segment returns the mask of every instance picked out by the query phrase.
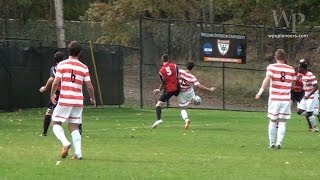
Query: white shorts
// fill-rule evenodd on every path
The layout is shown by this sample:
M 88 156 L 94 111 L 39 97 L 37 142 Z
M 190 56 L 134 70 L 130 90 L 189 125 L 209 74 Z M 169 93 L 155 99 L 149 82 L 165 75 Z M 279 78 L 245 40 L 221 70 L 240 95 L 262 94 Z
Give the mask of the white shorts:
M 178 96 L 179 106 L 183 107 L 187 106 L 191 103 L 195 96 L 194 90 L 192 89 L 184 92 L 180 92 Z
M 63 106 L 57 105 L 54 110 L 52 116 L 52 121 L 59 122 L 66 122 L 70 123 L 81 124 L 82 122 L 82 115 L 83 107 L 75 107 Z
M 290 119 L 291 117 L 291 108 L 290 101 L 271 101 L 269 102 L 268 111 L 268 116 L 271 120 L 284 119 Z
M 303 98 L 298 105 L 298 109 L 301 109 L 306 111 L 307 112 L 313 112 L 314 110 L 319 108 L 319 102 L 318 98 L 311 99 L 307 99 Z

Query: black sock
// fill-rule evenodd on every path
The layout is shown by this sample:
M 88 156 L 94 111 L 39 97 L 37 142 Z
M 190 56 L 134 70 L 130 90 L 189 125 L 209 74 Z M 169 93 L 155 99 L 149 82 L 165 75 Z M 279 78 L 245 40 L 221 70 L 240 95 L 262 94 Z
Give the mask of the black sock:
M 82 134 L 82 124 L 78 124 L 78 127 L 80 135 Z
M 157 120 L 160 120 L 161 118 L 161 106 L 156 106 L 156 110 Z
M 43 122 L 43 134 L 47 134 L 48 129 L 51 121 L 51 115 L 46 115 Z
M 313 128 L 311 124 L 311 122 L 310 122 L 308 117 L 306 117 L 307 122 L 310 130 L 311 129 Z

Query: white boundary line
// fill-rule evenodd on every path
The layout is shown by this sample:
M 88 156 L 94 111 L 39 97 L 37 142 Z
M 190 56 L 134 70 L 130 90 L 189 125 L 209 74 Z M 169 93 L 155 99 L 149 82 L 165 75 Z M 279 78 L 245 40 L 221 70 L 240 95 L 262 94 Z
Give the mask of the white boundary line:
M 185 129 L 184 128 L 184 123 L 181 123 L 181 125 L 158 125 L 160 126 L 154 129 L 151 128 L 151 124 L 150 126 L 144 126 L 126 127 L 113 127 L 101 129 L 96 129 L 91 130 L 89 129 L 83 131 L 86 132 L 104 131 L 107 131 L 116 129 L 117 130 L 123 130 L 130 129 L 134 131 L 137 130 L 142 130 L 140 129 L 149 130 L 157 130 L 159 128 L 164 128 L 179 127 L 183 130 L 187 130 Z M 225 123 L 212 123 L 208 124 L 191 124 L 190 129 L 191 131 L 192 127 L 204 127 L 216 125 L 225 125 Z

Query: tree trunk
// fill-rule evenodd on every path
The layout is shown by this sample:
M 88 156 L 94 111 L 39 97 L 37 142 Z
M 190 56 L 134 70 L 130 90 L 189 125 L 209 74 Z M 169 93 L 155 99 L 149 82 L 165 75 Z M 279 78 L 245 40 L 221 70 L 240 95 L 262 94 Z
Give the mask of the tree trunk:
M 55 13 L 56 21 L 57 39 L 57 47 L 60 48 L 65 48 L 66 46 L 65 37 L 64 24 L 63 7 L 63 0 L 55 0 Z

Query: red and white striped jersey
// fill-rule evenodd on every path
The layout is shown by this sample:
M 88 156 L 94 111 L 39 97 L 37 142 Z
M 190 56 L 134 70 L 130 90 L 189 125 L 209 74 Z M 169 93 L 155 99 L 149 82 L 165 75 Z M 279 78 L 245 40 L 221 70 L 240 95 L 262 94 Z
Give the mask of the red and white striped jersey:
M 303 90 L 303 85 L 302 78 L 303 74 L 298 72 L 297 74 L 296 72 L 296 78 L 295 85 L 293 89 L 293 92 L 302 92 Z
M 194 84 L 195 86 L 199 84 L 200 84 L 195 76 L 190 73 L 185 71 L 186 70 L 179 70 L 180 73 L 179 78 L 179 82 L 180 90 L 181 92 L 185 92 L 189 90 L 191 87 L 192 89 Z
M 303 88 L 305 91 L 305 96 L 307 96 L 312 92 L 313 88 L 314 85 L 317 84 L 317 80 L 313 73 L 309 71 L 307 73 L 302 76 L 302 80 L 301 80 L 303 84 Z M 310 97 L 310 99 L 314 99 L 314 95 L 313 93 Z
M 293 67 L 287 64 L 275 63 L 276 64 L 272 64 L 268 65 L 266 75 L 271 77 L 270 88 L 270 92 L 269 99 L 273 100 L 274 101 L 290 101 L 291 95 L 292 81 L 296 79 L 295 71 Z
M 83 106 L 83 96 L 82 89 L 83 81 L 91 81 L 89 71 L 87 66 L 78 60 L 76 59 L 68 59 L 63 61 L 62 61 L 58 64 L 56 73 L 56 77 L 61 78 L 61 87 L 60 96 L 58 102 L 60 106 L 64 106 L 81 107 Z

